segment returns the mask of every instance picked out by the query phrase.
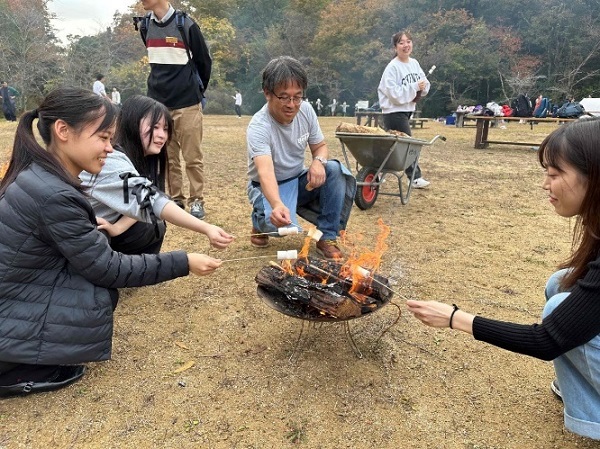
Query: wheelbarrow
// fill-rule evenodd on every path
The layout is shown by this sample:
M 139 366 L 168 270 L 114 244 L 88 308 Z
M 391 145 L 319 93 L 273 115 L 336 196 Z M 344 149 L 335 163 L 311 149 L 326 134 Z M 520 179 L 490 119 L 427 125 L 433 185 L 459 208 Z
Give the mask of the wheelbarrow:
M 361 210 L 366 210 L 372 207 L 380 194 L 400 197 L 401 203 L 406 206 L 410 197 L 415 171 L 409 176 L 404 174 L 406 169 L 418 163 L 422 146 L 431 145 L 437 139 L 447 140 L 444 136 L 437 135 L 430 141 L 408 137 L 397 136 L 390 134 L 364 134 L 358 133 L 336 132 L 336 136 L 340 141 L 347 168 L 351 166 L 348 156 L 348 150 L 356 161 L 356 172 L 357 190 L 355 196 L 355 203 Z M 380 188 L 388 174 L 394 175 L 398 181 L 399 193 L 383 192 Z

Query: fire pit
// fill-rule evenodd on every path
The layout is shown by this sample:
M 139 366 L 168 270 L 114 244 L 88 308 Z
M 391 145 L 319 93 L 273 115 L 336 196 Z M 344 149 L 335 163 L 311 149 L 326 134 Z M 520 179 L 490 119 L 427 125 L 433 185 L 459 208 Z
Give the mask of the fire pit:
M 258 296 L 270 307 L 288 316 L 304 320 L 326 322 L 345 321 L 368 315 L 380 309 L 392 299 L 393 293 L 386 278 L 376 274 L 372 275 L 364 270 L 350 270 L 342 264 L 314 258 L 306 257 L 298 260 L 286 267 L 274 263 L 261 269 L 256 277 Z

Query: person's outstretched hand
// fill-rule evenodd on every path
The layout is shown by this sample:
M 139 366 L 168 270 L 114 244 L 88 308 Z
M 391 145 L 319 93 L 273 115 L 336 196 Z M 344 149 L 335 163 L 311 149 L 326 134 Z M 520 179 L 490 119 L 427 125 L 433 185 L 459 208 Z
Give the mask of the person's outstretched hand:
M 449 326 L 449 320 L 450 316 L 453 311 L 453 306 L 435 301 L 427 301 L 407 300 L 406 303 L 408 309 L 415 317 L 428 326 L 441 328 Z
M 427 301 L 407 300 L 406 303 L 409 311 L 418 319 L 425 324 L 432 327 L 441 328 L 450 327 L 473 335 L 473 325 L 474 315 L 461 310 L 456 306 L 434 301 Z
M 219 227 L 214 225 L 210 225 L 205 233 L 209 240 L 212 246 L 218 249 L 225 249 L 235 238 L 229 234 Z
M 193 253 L 188 253 L 188 259 L 189 269 L 191 273 L 202 276 L 211 274 L 218 268 L 222 265 L 222 261 L 203 254 Z

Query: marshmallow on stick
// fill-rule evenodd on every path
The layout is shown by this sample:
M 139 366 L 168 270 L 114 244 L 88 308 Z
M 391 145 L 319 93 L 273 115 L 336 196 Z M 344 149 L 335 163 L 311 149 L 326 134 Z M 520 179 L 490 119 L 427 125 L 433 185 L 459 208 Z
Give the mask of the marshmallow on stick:
M 297 250 L 289 250 L 285 251 L 277 251 L 277 259 L 280 260 L 294 260 L 298 258 L 298 254 Z
M 278 229 L 278 234 L 281 236 L 291 235 L 295 235 L 299 233 L 299 231 L 298 227 L 281 227 L 279 228 Z
M 309 237 L 316 241 L 319 241 L 323 235 L 323 233 L 317 229 L 315 228 L 311 229 L 307 232 L 308 237 Z

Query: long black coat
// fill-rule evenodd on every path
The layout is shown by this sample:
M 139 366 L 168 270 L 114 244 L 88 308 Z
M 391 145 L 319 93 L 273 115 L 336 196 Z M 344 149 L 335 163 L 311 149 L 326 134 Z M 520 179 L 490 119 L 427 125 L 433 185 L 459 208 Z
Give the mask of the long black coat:
M 22 172 L 7 189 L 4 197 L 0 198 L 0 361 L 33 364 L 72 364 L 110 359 L 113 327 L 113 315 L 109 289 L 148 285 L 183 276 L 190 272 L 185 252 L 175 252 L 152 255 L 131 256 L 112 251 L 105 236 L 97 230 L 94 212 L 84 195 L 38 165 L 33 164 L 30 168 Z

